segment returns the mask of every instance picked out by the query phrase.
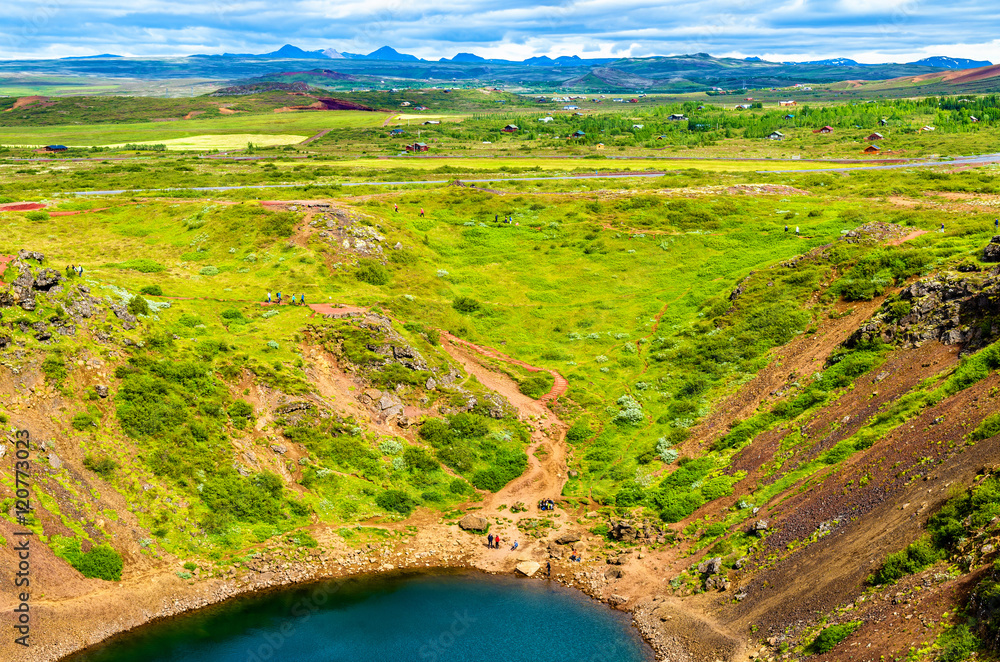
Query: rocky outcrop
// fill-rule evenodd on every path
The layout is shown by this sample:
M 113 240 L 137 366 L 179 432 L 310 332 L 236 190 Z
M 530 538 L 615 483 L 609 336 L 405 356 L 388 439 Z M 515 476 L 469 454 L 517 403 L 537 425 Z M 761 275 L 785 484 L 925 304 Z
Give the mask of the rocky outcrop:
M 581 541 L 581 535 L 577 532 L 568 532 L 556 538 L 554 542 L 560 545 L 564 545 Z
M 709 559 L 708 559 L 699 564 L 697 569 L 700 574 L 707 575 L 715 575 L 720 573 L 722 569 L 722 557 L 714 557 Z
M 36 304 L 35 292 L 33 288 L 34 284 L 34 277 L 29 266 L 22 262 L 18 265 L 19 273 L 17 277 L 11 284 L 14 301 L 23 309 L 27 311 L 35 310 Z
M 989 244 L 984 248 L 983 255 L 983 261 L 988 262 L 1000 262 L 1000 235 L 994 235 L 991 239 Z
M 62 275 L 57 271 L 53 269 L 46 268 L 40 270 L 34 278 L 33 286 L 35 290 L 44 291 L 49 291 L 60 283 L 62 279 Z
M 616 541 L 627 542 L 655 541 L 660 543 L 664 542 L 664 531 L 659 523 L 650 521 L 634 522 L 630 520 L 611 520 L 609 528 L 609 536 Z
M 1000 313 L 1000 277 L 997 270 L 985 273 L 963 274 L 945 273 L 920 280 L 906 287 L 896 298 L 887 300 L 877 312 L 847 340 L 847 346 L 878 340 L 907 348 L 917 347 L 929 341 L 936 340 L 946 345 L 961 344 L 963 353 L 977 350 L 993 342 L 1000 334 L 1000 325 L 995 321 Z
M 122 321 L 122 327 L 126 330 L 130 330 L 134 329 L 137 321 L 136 317 L 129 312 L 125 305 L 116 303 L 111 303 L 110 308 L 118 319 Z

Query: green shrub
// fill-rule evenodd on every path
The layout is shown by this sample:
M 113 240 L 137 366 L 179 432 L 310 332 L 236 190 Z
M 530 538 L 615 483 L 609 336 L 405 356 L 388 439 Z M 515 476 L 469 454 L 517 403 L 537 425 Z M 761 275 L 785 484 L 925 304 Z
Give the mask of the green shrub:
M 118 463 L 106 456 L 96 456 L 87 455 L 83 463 L 86 468 L 106 478 L 112 475 L 118 466 Z
M 73 428 L 79 431 L 83 431 L 95 426 L 95 419 L 91 414 L 82 412 L 73 416 L 71 423 Z
M 287 536 L 288 540 L 299 547 L 314 549 L 318 547 L 319 545 L 318 541 L 307 531 L 297 531 Z
M 157 284 L 153 285 L 149 285 L 143 286 L 140 290 L 140 294 L 152 296 L 163 296 L 163 291 L 161 286 Z
M 593 433 L 585 419 L 581 417 L 575 421 L 573 425 L 566 431 L 566 441 L 571 444 L 575 445 L 583 442 L 589 439 Z
M 50 217 L 49 213 L 41 210 L 34 211 L 30 211 L 25 214 L 26 219 L 30 221 L 36 222 L 48 220 Z
M 199 270 L 200 275 L 208 276 L 212 276 L 216 275 L 220 272 L 217 266 L 207 265 Z
M 128 309 L 133 315 L 140 316 L 148 316 L 150 313 L 150 309 L 147 301 L 142 296 L 134 296 L 129 302 Z
M 821 632 L 804 650 L 809 654 L 823 654 L 829 652 L 838 644 L 849 636 L 861 625 L 861 621 L 856 621 L 828 627 Z
M 359 260 L 358 266 L 355 272 L 355 277 L 360 281 L 373 285 L 379 286 L 388 284 L 390 280 L 390 275 L 388 271 L 382 264 L 375 260 L 369 259 Z
M 885 585 L 894 583 L 904 576 L 918 572 L 928 567 L 942 558 L 942 554 L 933 548 L 928 541 L 921 540 L 913 543 L 903 550 L 889 555 L 881 566 L 869 579 L 869 583 L 873 585 Z
M 143 273 L 155 273 L 164 271 L 166 268 L 162 265 L 149 258 L 137 258 L 114 265 L 112 265 L 119 269 L 137 271 Z
M 66 364 L 62 356 L 57 354 L 49 354 L 44 360 L 41 366 L 41 370 L 45 375 L 47 380 L 59 385 L 63 383 L 68 375 Z
M 541 373 L 541 374 L 530 376 L 519 381 L 518 385 L 520 392 L 533 399 L 539 399 L 548 393 L 551 389 L 554 383 L 552 375 L 548 373 Z
M 480 302 L 473 298 L 464 296 L 459 296 L 452 303 L 452 307 L 457 311 L 466 314 L 477 312 L 481 307 Z
M 232 420 L 234 426 L 240 429 L 244 429 L 246 425 L 254 415 L 254 410 L 251 404 L 243 400 L 236 400 L 230 406 L 228 410 L 229 415 Z
M 81 541 L 75 538 L 53 535 L 50 544 L 55 554 L 66 561 L 87 578 L 97 578 L 109 581 L 120 581 L 123 568 L 123 559 L 114 549 L 107 545 L 100 545 L 94 546 L 86 553 L 81 552 Z
M 947 630 L 939 637 L 937 643 L 942 648 L 941 652 L 937 657 L 937 662 L 961 662 L 973 655 L 981 645 L 979 638 L 975 636 L 966 624 L 961 624 Z
M 994 414 L 983 420 L 970 435 L 970 439 L 974 441 L 979 441 L 987 439 L 1000 434 L 1000 414 Z
M 404 491 L 394 489 L 390 489 L 378 495 L 375 500 L 377 505 L 385 510 L 396 512 L 405 515 L 409 515 L 416 506 L 416 502 Z

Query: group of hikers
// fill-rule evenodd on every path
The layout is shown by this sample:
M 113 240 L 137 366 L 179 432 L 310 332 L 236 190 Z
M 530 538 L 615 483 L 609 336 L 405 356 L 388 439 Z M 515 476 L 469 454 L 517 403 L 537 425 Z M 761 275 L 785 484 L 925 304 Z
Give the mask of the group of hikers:
M 509 224 L 513 223 L 513 215 L 511 214 L 507 214 L 509 215 L 505 215 L 504 223 Z M 499 222 L 499 215 L 495 213 L 495 222 Z
M 549 511 L 554 510 L 555 507 L 553 499 L 544 499 L 539 502 L 538 506 L 539 510 L 545 511 Z
M 67 276 L 75 276 L 73 275 L 82 276 L 83 274 L 83 267 L 81 266 L 69 265 L 71 266 L 67 266 L 65 272 Z
M 279 306 L 283 303 L 283 296 L 281 292 L 276 292 L 276 302 Z M 298 305 L 305 305 L 305 297 L 303 293 L 299 296 Z M 293 305 L 297 303 L 296 299 L 296 295 L 292 294 L 290 298 L 289 303 Z M 272 302 L 272 296 L 271 292 L 268 292 L 266 302 L 270 305 Z
M 499 535 L 495 535 L 491 533 L 487 536 L 488 542 L 488 547 L 492 549 L 500 549 L 501 539 Z M 516 550 L 519 546 L 519 542 L 515 540 L 513 544 L 510 549 L 512 551 Z

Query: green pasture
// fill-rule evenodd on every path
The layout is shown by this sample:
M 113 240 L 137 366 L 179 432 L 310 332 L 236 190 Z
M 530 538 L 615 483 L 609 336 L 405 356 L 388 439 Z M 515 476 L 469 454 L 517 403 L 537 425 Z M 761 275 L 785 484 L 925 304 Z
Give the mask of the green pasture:
M 380 126 L 387 116 L 383 114 L 357 111 L 317 112 L 302 111 L 256 115 L 233 115 L 210 119 L 197 119 L 115 125 L 33 127 L 0 127 L 0 145 L 33 145 L 64 144 L 68 146 L 86 146 L 120 145 L 128 143 L 155 143 L 199 138 L 196 144 L 211 145 L 211 141 L 205 141 L 204 136 L 220 136 L 217 143 L 220 147 L 207 147 L 211 149 L 224 149 L 230 146 L 225 136 L 252 134 L 310 136 L 327 129 L 370 127 Z

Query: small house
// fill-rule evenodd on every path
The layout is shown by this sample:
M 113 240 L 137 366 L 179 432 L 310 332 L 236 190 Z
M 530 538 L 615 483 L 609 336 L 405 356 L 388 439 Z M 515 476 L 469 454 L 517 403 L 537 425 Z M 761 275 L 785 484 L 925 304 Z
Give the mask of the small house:
M 792 114 L 787 114 L 782 118 L 785 120 L 792 120 L 796 117 Z
M 974 116 L 970 116 L 969 119 L 970 122 L 974 123 L 978 123 L 979 121 L 979 119 L 978 118 Z
M 642 124 L 633 124 L 632 127 L 632 129 L 638 129 L 640 130 L 644 128 L 644 125 Z
M 418 111 L 422 111 L 427 110 L 427 107 L 426 107 L 422 105 L 419 105 L 414 108 L 414 109 Z
M 576 130 L 571 136 L 571 138 L 581 138 L 586 136 L 585 132 L 581 130 Z
M 603 150 L 605 149 L 605 145 L 603 143 L 599 143 L 595 145 L 595 148 L 598 150 Z
M 47 152 L 60 152 L 67 151 L 69 147 L 62 145 L 48 145 L 43 149 Z
M 512 134 L 517 132 L 519 129 L 517 125 L 509 124 L 502 128 L 503 133 L 508 133 Z
M 407 107 L 411 106 L 411 102 L 407 101 L 403 101 L 400 105 L 403 107 Z
M 633 98 L 629 99 L 628 103 L 637 103 L 639 102 L 637 98 Z
M 547 117 L 540 118 L 538 121 L 545 123 L 548 123 L 554 121 L 554 118 L 550 116 L 545 116 Z
M 748 110 L 752 108 L 752 105 L 748 104 L 740 104 L 736 106 L 736 110 Z
M 833 133 L 834 130 L 833 127 L 827 125 L 816 131 L 814 132 L 817 133 L 824 134 L 828 134 Z
M 404 149 L 408 152 L 426 152 L 430 150 L 427 144 L 421 142 L 417 142 L 412 144 L 407 144 Z
M 424 125 L 438 125 L 442 122 L 435 120 L 429 120 L 422 123 Z
M 788 100 L 784 101 L 779 101 L 778 103 L 779 107 L 793 106 L 797 106 L 797 102 L 793 100 Z
M 389 135 L 392 136 L 397 136 L 405 134 L 403 129 L 396 128 L 398 129 L 393 129 L 391 130 Z
M 868 146 L 863 150 L 865 154 L 878 154 L 881 152 L 881 148 L 878 144 L 873 144 Z
M 567 111 L 572 110 L 578 110 L 580 106 L 572 105 L 567 105 L 562 107 L 562 109 Z
M 670 121 L 686 121 L 688 118 L 683 114 L 670 114 L 667 119 Z
M 937 130 L 932 126 L 926 125 L 920 129 L 920 131 L 925 132 L 931 132 Z
M 877 132 L 874 132 L 865 139 L 869 142 L 874 142 L 879 141 L 884 139 L 883 135 Z
M 883 118 L 878 121 L 879 126 L 884 127 L 888 125 L 888 120 L 885 118 Z
M 783 140 L 785 136 L 781 131 L 775 131 L 770 134 L 766 137 L 770 140 L 775 140 L 779 141 Z

